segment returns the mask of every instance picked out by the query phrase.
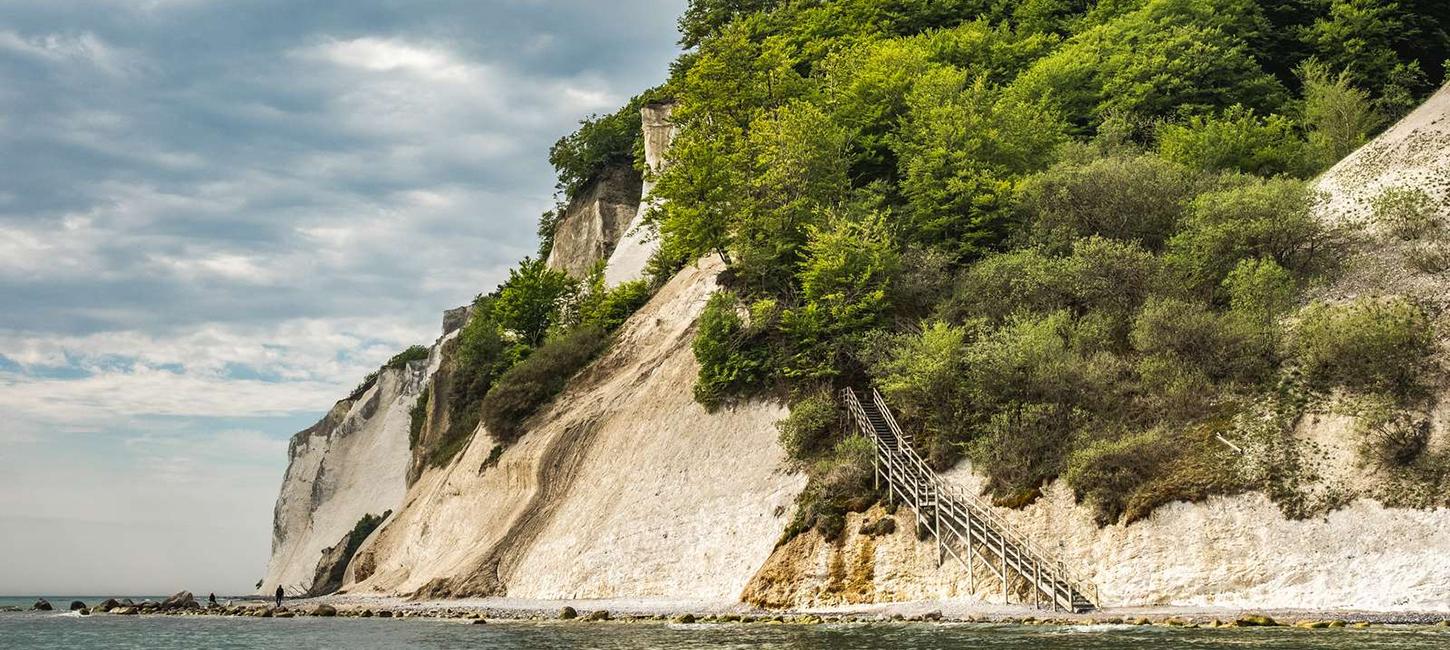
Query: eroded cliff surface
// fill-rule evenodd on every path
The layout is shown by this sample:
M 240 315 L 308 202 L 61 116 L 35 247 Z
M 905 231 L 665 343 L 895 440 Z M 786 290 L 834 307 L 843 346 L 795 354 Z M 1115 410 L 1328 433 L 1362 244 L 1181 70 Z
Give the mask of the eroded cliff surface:
M 299 594 L 310 590 L 324 551 L 332 547 L 366 515 L 398 509 L 406 488 L 405 478 L 411 459 L 409 435 L 410 410 L 440 362 L 439 345 L 432 347 L 428 360 L 412 361 L 398 368 L 382 368 L 370 385 L 353 396 L 338 402 L 318 423 L 294 435 L 289 445 L 289 462 L 274 510 L 272 553 L 260 592 L 270 594 L 279 584 L 290 593 Z M 462 325 L 456 309 L 445 315 L 445 329 Z M 447 333 L 440 344 L 453 335 Z
M 547 261 L 550 268 L 561 270 L 576 278 L 582 278 L 599 262 L 609 258 L 637 215 L 642 195 L 643 182 L 640 173 L 628 166 L 615 166 L 607 169 L 570 202 L 555 230 L 552 248 Z
M 654 185 L 652 176 L 663 168 L 669 148 L 675 134 L 675 127 L 670 120 L 674 105 L 668 102 L 646 104 L 641 110 L 646 166 L 641 200 L 633 220 L 626 229 L 624 237 L 615 248 L 609 258 L 605 273 L 606 283 L 611 286 L 643 277 L 648 262 L 658 247 L 657 235 L 644 222 L 650 207 L 656 202 L 650 195 Z
M 364 546 L 353 563 L 350 591 L 416 594 L 421 597 L 503 596 L 537 598 L 659 597 L 733 602 L 773 547 L 805 478 L 785 470 L 774 424 L 785 412 L 780 404 L 757 400 L 709 414 L 693 400 L 691 388 L 697 368 L 690 346 L 695 321 L 714 288 L 718 265 L 708 263 L 683 270 L 622 327 L 610 349 L 581 373 L 555 402 L 531 421 L 523 438 L 489 461 L 497 444 L 482 427 L 451 464 L 425 471 L 409 491 L 403 506 Z

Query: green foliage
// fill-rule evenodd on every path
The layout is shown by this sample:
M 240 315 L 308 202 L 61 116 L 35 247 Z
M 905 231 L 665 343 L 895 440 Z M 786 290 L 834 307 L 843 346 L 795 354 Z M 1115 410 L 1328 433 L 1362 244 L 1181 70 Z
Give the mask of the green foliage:
M 818 390 L 809 393 L 792 403 L 789 415 L 776 423 L 782 445 L 791 459 L 804 460 L 815 455 L 825 447 L 840 421 L 839 409 L 835 398 L 828 390 Z
M 1358 400 L 1353 409 L 1355 417 L 1355 433 L 1360 438 L 1359 445 L 1361 457 L 1382 468 L 1395 469 L 1408 467 L 1423 455 L 1429 446 L 1431 425 L 1428 419 L 1414 417 L 1400 406 L 1399 400 L 1391 396 L 1371 395 Z
M 1298 72 L 1304 86 L 1304 122 L 1309 129 L 1309 145 L 1317 163 L 1317 169 L 1326 169 L 1368 141 L 1370 135 L 1382 125 L 1384 120 L 1373 107 L 1368 93 L 1353 86 L 1347 70 L 1333 77 L 1326 65 L 1310 60 L 1299 67 Z
M 1276 331 L 1272 325 L 1236 312 L 1221 313 L 1212 311 L 1204 303 L 1188 302 L 1170 298 L 1150 300 L 1135 319 L 1131 336 L 1135 349 L 1147 355 L 1167 357 L 1181 365 L 1199 370 L 1214 382 L 1231 381 L 1252 384 L 1264 381 L 1277 365 L 1276 350 Z
M 516 269 L 510 269 L 508 279 L 500 288 L 492 310 L 499 326 L 525 344 L 532 346 L 538 345 L 556 321 L 562 302 L 574 288 L 573 282 L 565 272 L 548 268 L 545 259 L 524 258 Z
M 1394 237 L 1403 240 L 1415 240 L 1435 237 L 1443 231 L 1443 225 L 1437 216 L 1433 199 L 1423 189 L 1408 187 L 1393 187 L 1385 190 L 1373 199 L 1372 206 L 1373 220 Z
M 1310 172 L 1305 143 L 1292 120 L 1277 114 L 1264 117 L 1255 114 L 1252 110 L 1236 104 L 1215 116 L 1191 116 L 1186 123 L 1168 124 L 1158 130 L 1158 146 L 1161 157 L 1195 169 L 1236 171 L 1265 176 L 1281 175 L 1306 176 Z
M 981 77 L 973 79 L 966 72 L 940 68 L 922 75 L 907 98 L 907 112 L 895 150 L 899 160 L 902 193 L 906 202 L 908 239 L 950 249 L 959 259 L 969 259 L 1006 238 L 1017 176 L 1045 167 L 1054 148 L 1062 142 L 1062 125 L 1056 113 L 1040 102 L 1020 99 L 1003 94 Z
M 642 136 L 641 109 L 643 102 L 642 97 L 636 97 L 613 114 L 592 116 L 582 121 L 576 131 L 559 139 L 549 150 L 549 161 L 555 169 L 559 191 L 567 198 L 571 198 L 607 168 L 614 165 L 629 165 L 633 163 L 635 144 Z
M 570 379 L 602 350 L 608 340 L 608 335 L 601 327 L 581 326 L 559 337 L 549 340 L 527 357 L 503 373 L 482 401 L 480 410 L 482 420 L 489 433 L 497 440 L 511 442 L 523 433 L 523 423 L 540 408 L 552 400 L 564 387 Z
M 691 348 L 701 367 L 694 388 L 695 399 L 710 409 L 717 407 L 729 396 L 749 394 L 761 390 L 769 376 L 770 364 L 767 351 L 754 340 L 757 333 L 748 328 L 738 313 L 739 300 L 735 293 L 720 291 L 712 295 L 699 319 L 697 332 Z
M 1257 7 L 1252 1 L 1212 2 L 1197 0 L 1147 0 L 1136 9 L 1109 18 L 1069 39 L 1064 45 L 1037 62 L 1014 82 L 1014 92 L 1025 97 L 1052 96 L 1080 129 L 1089 132 L 1093 124 L 1115 110 L 1151 118 L 1206 113 L 1238 103 L 1269 113 L 1281 106 L 1287 97 L 1280 83 L 1262 69 L 1247 45 L 1267 28 Z
M 1293 349 L 1308 379 L 1321 385 L 1368 393 L 1381 393 L 1407 398 L 1418 390 L 1434 347 L 1434 335 L 1429 319 L 1419 307 L 1401 297 L 1381 298 L 1366 297 L 1340 304 L 1316 303 L 1302 310 L 1293 338 Z
M 1196 296 L 1212 296 L 1228 274 L 1243 259 L 1270 259 L 1299 279 L 1328 273 L 1338 266 L 1349 246 L 1346 229 L 1326 226 L 1311 213 L 1312 201 L 1310 190 L 1303 182 L 1289 179 L 1245 179 L 1231 188 L 1204 193 L 1191 201 L 1184 229 L 1170 240 L 1167 261 L 1186 290 Z
M 1082 162 L 1074 161 L 1060 163 L 1025 182 L 1019 204 L 1040 239 L 1058 245 L 1073 238 L 1095 235 L 1127 241 L 1136 241 L 1151 249 L 1158 249 L 1177 228 L 1189 200 L 1202 189 L 1204 181 L 1188 169 L 1153 156 L 1139 155 L 1116 155 Z
M 409 430 L 409 450 L 415 449 L 421 440 L 421 436 L 431 406 L 430 402 L 431 386 L 426 386 L 409 410 L 410 425 Z
M 852 435 L 837 442 L 826 457 L 819 460 L 811 467 L 809 483 L 797 498 L 796 517 L 788 527 L 783 539 L 788 539 L 801 532 L 815 528 L 828 540 L 836 540 L 844 529 L 846 512 L 863 511 L 875 501 L 871 486 L 873 473 L 874 443 L 862 435 Z
M 1295 280 L 1289 272 L 1270 259 L 1246 259 L 1240 261 L 1222 283 L 1234 312 L 1247 315 L 1258 315 L 1267 320 L 1288 312 L 1293 306 L 1296 292 Z
M 426 360 L 429 356 L 429 348 L 421 345 L 413 345 L 389 359 L 389 361 L 383 365 L 383 369 L 402 369 L 410 363 L 415 361 Z

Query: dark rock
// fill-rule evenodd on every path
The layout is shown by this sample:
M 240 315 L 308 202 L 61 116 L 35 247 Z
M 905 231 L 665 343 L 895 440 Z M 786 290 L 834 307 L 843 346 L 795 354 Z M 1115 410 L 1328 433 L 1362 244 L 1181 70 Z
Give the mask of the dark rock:
M 76 610 L 80 616 L 87 616 L 91 614 L 91 610 L 87 608 L 83 608 Z
M 334 617 L 338 614 L 336 608 L 325 603 L 322 603 L 315 606 L 311 613 L 312 616 L 327 617 Z
M 672 622 L 683 624 L 691 624 L 696 622 L 696 617 L 690 613 L 685 613 L 674 618 Z
M 486 620 L 481 618 L 476 618 L 471 621 L 471 624 L 475 625 L 479 625 L 486 624 Z
M 875 537 L 892 534 L 896 531 L 896 522 L 894 518 L 890 516 L 886 516 L 873 522 L 861 525 L 859 533 L 871 537 Z
M 610 620 L 610 614 L 608 610 L 595 610 L 588 614 L 583 620 L 588 621 L 605 621 Z
M 93 608 L 93 611 L 106 612 L 121 606 L 122 604 L 114 598 L 108 598 L 97 605 Z
M 181 591 L 168 598 L 160 604 L 160 609 L 167 610 L 197 609 L 201 607 L 191 592 L 187 591 Z
M 392 618 L 395 614 L 389 610 L 381 610 L 377 613 L 377 617 L 382 618 Z
M 1279 625 L 1273 618 L 1263 615 L 1247 615 L 1236 620 L 1234 624 L 1237 627 L 1272 627 Z
M 559 611 L 558 618 L 562 620 L 570 620 L 578 617 L 578 612 L 573 607 L 565 606 Z
M 46 600 L 42 598 L 36 601 L 32 607 L 32 611 L 53 611 L 53 606 Z
M 69 611 L 78 611 L 82 609 L 86 609 L 87 605 L 81 601 L 77 600 L 71 602 L 69 606 Z
M 295 617 L 295 613 L 288 611 L 284 611 L 282 612 L 278 612 L 273 615 L 274 618 L 291 618 Z
M 369 609 L 363 609 L 358 615 L 359 617 L 364 618 L 370 618 L 374 616 L 374 612 Z
M 111 614 L 125 616 L 138 614 L 138 610 L 134 607 L 121 606 L 110 611 Z

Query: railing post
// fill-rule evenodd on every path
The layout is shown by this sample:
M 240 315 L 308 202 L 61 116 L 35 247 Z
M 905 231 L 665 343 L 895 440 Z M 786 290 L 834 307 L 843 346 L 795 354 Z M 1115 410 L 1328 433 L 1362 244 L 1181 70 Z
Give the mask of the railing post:
M 937 547 L 937 563 L 939 568 L 943 565 L 945 557 L 945 543 L 941 528 L 941 497 L 940 486 L 933 485 L 934 501 L 933 511 L 934 509 L 935 528 L 934 533 L 936 537 Z
M 975 550 L 973 544 L 972 516 L 970 508 L 965 508 L 966 530 L 966 539 L 968 563 L 969 581 L 969 587 L 974 597 L 976 591 L 975 568 Z
M 1003 605 L 1009 604 L 1009 600 L 1008 591 L 1009 591 L 1007 565 L 1006 544 L 1006 536 L 1004 531 L 998 530 L 1001 570 Z

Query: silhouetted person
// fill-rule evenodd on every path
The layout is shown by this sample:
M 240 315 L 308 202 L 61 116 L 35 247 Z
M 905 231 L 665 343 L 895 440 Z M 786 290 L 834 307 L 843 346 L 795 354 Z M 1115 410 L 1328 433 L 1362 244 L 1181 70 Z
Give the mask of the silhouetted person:
M 280 584 L 275 591 L 276 606 L 279 608 L 282 606 L 283 599 L 285 594 L 283 588 Z
M 209 594 L 209 598 L 208 598 L 210 606 L 214 607 L 218 606 L 218 604 L 214 592 Z

